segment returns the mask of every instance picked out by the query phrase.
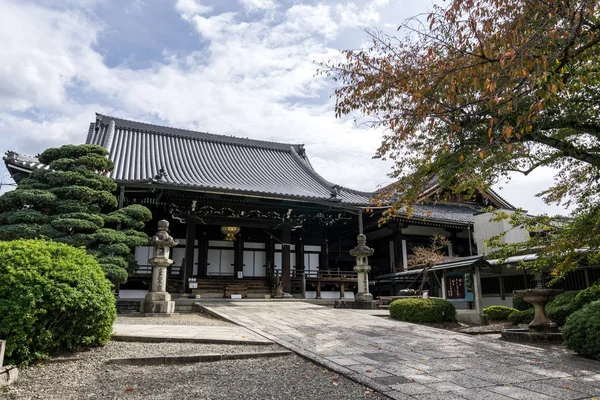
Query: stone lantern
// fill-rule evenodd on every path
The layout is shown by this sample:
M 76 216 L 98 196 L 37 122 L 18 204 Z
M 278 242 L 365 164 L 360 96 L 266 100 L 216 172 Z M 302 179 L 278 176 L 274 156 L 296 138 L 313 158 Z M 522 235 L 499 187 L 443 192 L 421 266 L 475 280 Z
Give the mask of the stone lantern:
M 175 302 L 171 301 L 171 297 L 167 290 L 167 269 L 174 261 L 169 258 L 171 247 L 177 246 L 178 242 L 171 237 L 168 232 L 169 222 L 165 220 L 158 221 L 158 231 L 153 237 L 149 238 L 149 244 L 153 246 L 152 255 L 149 261 L 152 266 L 152 283 L 150 292 L 145 297 L 144 309 L 145 313 L 170 315 L 174 312 Z
M 373 297 L 369 290 L 368 274 L 372 268 L 368 264 L 368 257 L 374 254 L 374 250 L 366 245 L 366 237 L 364 234 L 360 234 L 356 237 L 358 243 L 356 247 L 350 250 L 350 255 L 356 257 L 356 264 L 354 268 L 358 275 L 358 292 L 355 297 L 356 302 L 372 302 Z

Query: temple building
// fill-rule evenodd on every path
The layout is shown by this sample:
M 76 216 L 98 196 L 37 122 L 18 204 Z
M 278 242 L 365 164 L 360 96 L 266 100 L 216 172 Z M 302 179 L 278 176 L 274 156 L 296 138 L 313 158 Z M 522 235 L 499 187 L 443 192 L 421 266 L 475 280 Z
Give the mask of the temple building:
M 221 297 L 244 286 L 244 294 L 250 297 L 271 293 L 279 284 L 283 292 L 309 297 L 351 295 L 354 259 L 349 255 L 360 229 L 366 234 L 368 245 L 376 250 L 370 261 L 373 276 L 404 271 L 413 247 L 428 244 L 435 233 L 448 237 L 450 241 L 447 252 L 451 256 L 469 256 L 478 254 L 473 235 L 474 216 L 485 207 L 515 209 L 491 189 L 469 202 L 436 204 L 427 197 L 440 189 L 435 183 L 423 196 L 423 203 L 417 206 L 411 219 L 400 213 L 396 218 L 382 225 L 379 221 L 382 210 L 366 212 L 375 193 L 346 188 L 327 181 L 312 167 L 303 145 L 271 142 L 164 127 L 97 114 L 87 133 L 86 143 L 99 145 L 107 149 L 115 167 L 108 175 L 117 182 L 119 206 L 138 203 L 146 206 L 153 212 L 153 220 L 147 224 L 147 234 L 152 235 L 158 220 L 169 219 L 171 234 L 180 244 L 171 251 L 174 263 L 169 276 L 169 291 Z M 44 167 L 33 157 L 9 151 L 4 159 L 9 172 L 17 182 L 32 169 Z M 136 248 L 136 258 L 140 267 L 120 289 L 147 287 L 150 272 L 148 247 Z

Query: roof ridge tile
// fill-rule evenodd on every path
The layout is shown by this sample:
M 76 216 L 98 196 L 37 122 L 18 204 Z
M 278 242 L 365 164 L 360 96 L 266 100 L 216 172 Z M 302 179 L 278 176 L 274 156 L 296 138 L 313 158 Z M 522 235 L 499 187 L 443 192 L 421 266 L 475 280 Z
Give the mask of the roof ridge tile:
M 200 140 L 259 148 L 266 148 L 276 150 L 289 151 L 290 148 L 299 149 L 303 147 L 303 144 L 294 144 L 279 142 L 263 140 L 245 138 L 232 135 L 231 136 L 191 130 L 191 129 L 176 128 L 167 126 L 125 119 L 96 113 L 96 124 L 108 124 L 110 120 L 115 121 L 116 128 L 126 128 L 144 133 L 164 135 L 174 137 L 183 137 Z

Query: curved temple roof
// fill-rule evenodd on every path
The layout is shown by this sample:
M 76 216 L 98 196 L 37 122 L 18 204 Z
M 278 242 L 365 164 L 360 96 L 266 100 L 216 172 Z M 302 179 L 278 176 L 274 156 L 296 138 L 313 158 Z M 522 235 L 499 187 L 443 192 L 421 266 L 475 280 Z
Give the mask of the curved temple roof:
M 107 149 L 116 167 L 109 175 L 118 183 L 146 185 L 153 184 L 185 190 L 233 194 L 305 201 L 312 201 L 363 207 L 368 206 L 375 192 L 363 192 L 342 187 L 327 181 L 314 170 L 305 153 L 303 145 L 263 141 L 179 129 L 126 120 L 96 113 L 96 121 L 90 124 L 86 143 L 100 145 Z M 449 222 L 461 225 L 473 224 L 473 215 L 481 210 L 474 204 L 419 204 L 415 206 L 414 218 L 418 219 Z M 4 159 L 11 174 L 21 171 L 26 173 L 37 168 L 48 168 L 35 158 L 8 151 Z M 515 208 L 491 190 L 487 193 L 498 207 Z M 436 181 L 424 195 L 440 188 Z
M 108 150 L 115 166 L 110 176 L 118 182 L 127 183 L 147 183 L 162 175 L 157 183 L 184 188 L 220 191 L 243 194 L 267 196 L 278 198 L 308 199 L 366 205 L 373 194 L 344 188 L 327 181 L 314 170 L 306 157 L 303 145 L 271 142 L 232 137 L 172 128 L 125 120 L 98 114 L 95 122 L 91 124 L 86 143 L 101 145 Z

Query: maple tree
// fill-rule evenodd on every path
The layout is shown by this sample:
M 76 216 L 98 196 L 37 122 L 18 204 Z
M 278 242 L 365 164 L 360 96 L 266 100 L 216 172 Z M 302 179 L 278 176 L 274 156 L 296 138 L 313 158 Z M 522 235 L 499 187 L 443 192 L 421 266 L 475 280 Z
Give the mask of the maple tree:
M 337 117 L 352 114 L 364 124 L 385 130 L 383 141 L 375 156 L 394 161 L 393 175 L 395 183 L 381 192 L 379 203 L 394 203 L 385 216 L 394 215 L 400 209 L 410 210 L 433 181 L 443 186 L 441 192 L 469 197 L 516 172 L 528 174 L 540 167 L 551 167 L 557 170 L 555 184 L 540 194 L 546 202 L 574 206 L 574 224 L 548 218 L 528 223 L 540 230 L 540 224 L 551 234 L 536 238 L 548 245 L 552 239 L 562 253 L 583 246 L 594 247 L 600 222 L 599 187 L 600 171 L 600 121 L 598 117 L 600 98 L 600 18 L 597 0 L 454 0 L 445 6 L 435 6 L 430 13 L 414 17 L 401 24 L 394 35 L 376 30 L 367 30 L 372 44 L 365 48 L 343 51 L 344 59 L 322 63 L 318 72 L 332 77 L 337 83 L 335 108 Z M 560 261 L 553 257 L 553 267 L 557 276 L 573 267 L 578 260 Z

